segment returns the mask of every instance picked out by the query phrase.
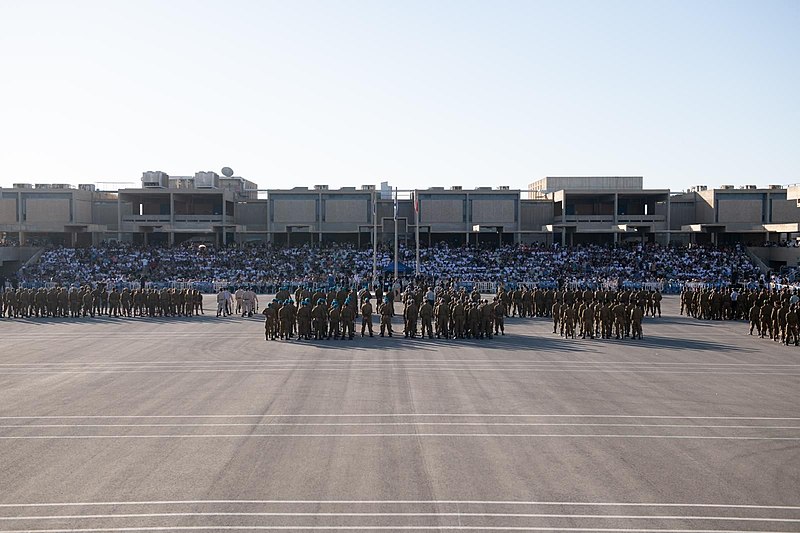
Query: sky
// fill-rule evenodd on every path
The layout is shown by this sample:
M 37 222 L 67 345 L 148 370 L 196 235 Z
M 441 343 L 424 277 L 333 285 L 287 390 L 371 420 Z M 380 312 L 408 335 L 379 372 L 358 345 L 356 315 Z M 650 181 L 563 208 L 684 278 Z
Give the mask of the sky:
M 227 167 L 265 189 L 329 184 L 332 188 L 386 182 L 401 188 L 501 186 L 523 189 L 544 176 L 644 176 L 645 187 L 679 190 L 695 185 L 800 183 L 800 1 L 658 1 L 362 0 L 358 1 L 0 0 L 0 187 L 18 183 L 138 183 L 144 170 L 162 170 L 174 176 Z

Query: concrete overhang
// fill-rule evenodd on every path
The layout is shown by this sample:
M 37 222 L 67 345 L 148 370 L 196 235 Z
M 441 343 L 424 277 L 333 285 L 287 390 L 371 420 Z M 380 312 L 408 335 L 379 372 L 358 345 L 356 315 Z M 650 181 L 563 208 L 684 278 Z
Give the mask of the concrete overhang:
M 763 231 L 771 232 L 776 233 L 796 233 L 800 232 L 800 223 L 774 223 L 770 224 L 763 224 Z
M 725 224 L 692 224 L 681 226 L 681 232 L 700 233 L 700 232 L 705 233 L 711 231 L 717 231 L 724 230 L 726 226 Z

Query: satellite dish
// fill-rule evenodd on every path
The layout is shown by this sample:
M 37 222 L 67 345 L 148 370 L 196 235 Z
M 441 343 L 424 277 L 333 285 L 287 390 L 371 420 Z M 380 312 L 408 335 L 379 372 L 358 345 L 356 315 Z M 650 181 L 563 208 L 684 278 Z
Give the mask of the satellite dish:
M 223 167 L 221 171 L 224 176 L 227 177 L 231 177 L 233 174 L 233 170 L 229 167 L 225 166 L 227 167 Z

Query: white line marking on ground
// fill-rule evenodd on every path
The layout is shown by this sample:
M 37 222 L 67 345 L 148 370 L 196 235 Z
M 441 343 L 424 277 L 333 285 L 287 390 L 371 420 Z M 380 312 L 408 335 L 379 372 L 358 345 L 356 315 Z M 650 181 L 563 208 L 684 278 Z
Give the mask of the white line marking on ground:
M 0 508 L 27 507 L 63 507 L 86 506 L 126 506 L 236 504 L 251 505 L 255 504 L 306 505 L 490 505 L 513 506 L 565 506 L 588 507 L 653 507 L 676 508 L 718 508 L 741 509 L 790 510 L 800 510 L 800 506 L 787 506 L 744 504 L 701 503 L 653 502 L 594 502 L 495 500 L 160 500 L 144 500 L 140 501 L 73 502 L 15 503 L 0 503 Z
M 354 530 L 427 531 L 456 530 L 469 531 L 562 531 L 592 533 L 795 533 L 788 531 L 768 531 L 717 529 L 710 530 L 694 529 L 650 529 L 628 528 L 597 528 L 531 527 L 475 526 L 462 526 L 457 526 L 168 526 L 113 528 L 47 529 L 6 530 L 6 533 L 82 533 L 136 531 L 165 531 L 230 530 L 288 530 L 292 531 L 307 530 L 325 530 L 350 531 Z
M 66 415 L 0 416 L 0 419 L 123 419 L 200 418 L 348 418 L 377 417 L 381 418 L 398 417 L 409 417 L 498 418 L 577 418 L 644 419 L 714 420 L 800 420 L 800 417 L 755 417 L 733 416 L 691 416 L 669 415 L 616 415 L 594 414 L 507 414 L 497 413 L 491 414 L 469 413 L 352 413 L 350 414 L 192 414 L 170 415 Z
M 660 515 L 623 515 L 524 513 L 490 513 L 456 512 L 426 513 L 404 512 L 388 513 L 380 512 L 224 512 L 177 512 L 171 513 L 96 514 L 92 515 L 49 515 L 6 517 L 0 517 L 0 521 L 60 520 L 91 519 L 146 518 L 195 517 L 355 517 L 474 517 L 497 518 L 559 518 L 582 519 L 648 520 L 727 521 L 774 522 L 791 523 L 799 523 L 800 519 L 790 518 L 737 517 Z
M 335 368 L 301 367 L 271 368 L 232 368 L 163 370 L 159 369 L 138 369 L 118 370 L 114 369 L 80 370 L 61 370 L 49 369 L 30 371 L 1 371 L 0 375 L 43 375 L 66 374 L 116 374 L 139 373 L 159 373 L 163 374 L 178 373 L 219 373 L 223 372 L 272 373 L 295 371 L 326 372 L 385 371 L 423 371 L 470 372 L 500 372 L 504 371 L 523 372 L 558 373 L 593 373 L 606 374 L 617 373 L 634 374 L 638 373 L 647 374 L 679 374 L 730 375 L 795 377 L 800 375 L 800 373 L 774 372 L 726 372 L 690 370 L 652 370 L 644 369 L 622 370 L 583 369 L 523 368 L 462 368 L 386 366 L 388 367 Z
M 171 434 L 149 435 L 40 435 L 18 436 L 0 436 L 0 440 L 69 439 L 147 439 L 170 438 L 337 438 L 365 438 L 432 437 L 463 438 L 467 437 L 500 438 L 589 438 L 595 439 L 606 438 L 678 439 L 683 440 L 723 440 L 800 441 L 800 437 L 730 436 L 658 435 L 592 434 L 505 434 L 483 433 L 366 433 L 362 434 L 354 433 L 340 434 L 330 433 L 328 434 Z
M 499 363 L 593 365 L 616 364 L 622 365 L 683 366 L 713 366 L 796 367 L 800 367 L 800 364 L 739 363 L 668 362 L 622 361 L 586 361 L 552 360 L 500 359 L 440 359 L 436 360 L 424 359 L 323 359 L 301 358 L 302 359 L 226 360 L 127 361 L 87 361 L 24 363 L 0 363 L 0 367 L 5 366 L 108 365 L 130 365 L 217 364 L 240 364 L 244 365 L 257 364 L 323 363 L 352 364 L 375 363 L 406 363 L 429 364 L 456 363 L 475 363 L 494 364 Z
M 335 427 L 408 426 L 452 426 L 481 427 L 500 426 L 523 427 L 622 427 L 645 428 L 680 428 L 703 429 L 759 429 L 800 430 L 800 426 L 765 426 L 743 425 L 703 425 L 681 424 L 621 424 L 599 423 L 549 423 L 501 422 L 497 423 L 487 422 L 394 422 L 310 423 L 287 423 L 277 422 L 255 423 L 216 423 L 194 424 L 26 424 L 0 425 L 0 428 L 94 428 L 117 427 L 144 427 L 148 428 L 165 427 L 268 427 L 304 427 L 331 426 Z

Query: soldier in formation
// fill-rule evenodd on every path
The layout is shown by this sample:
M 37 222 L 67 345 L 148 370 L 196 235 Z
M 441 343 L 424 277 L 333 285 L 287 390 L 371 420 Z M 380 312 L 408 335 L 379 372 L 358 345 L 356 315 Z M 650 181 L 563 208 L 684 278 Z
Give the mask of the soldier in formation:
M 121 291 L 114 287 L 110 291 L 103 285 L 85 285 L 80 287 L 59 287 L 32 289 L 9 289 L 0 294 L 0 317 L 16 318 L 93 318 L 102 316 L 131 318 L 136 317 L 185 317 L 196 316 L 202 313 L 202 292 L 192 289 L 133 289 L 125 288 Z
M 651 291 L 645 290 L 568 290 L 553 290 L 553 301 L 550 314 L 553 322 L 553 332 L 567 338 L 612 339 L 622 339 L 626 338 L 643 339 L 642 323 L 645 316 L 660 316 L 661 293 L 656 290 Z
M 756 289 L 693 287 L 685 287 L 681 295 L 681 313 L 699 320 L 743 320 L 748 322 L 750 335 L 755 335 L 788 345 L 798 345 L 798 313 L 800 313 L 800 295 L 798 291 L 787 287 L 778 289 L 766 287 Z

